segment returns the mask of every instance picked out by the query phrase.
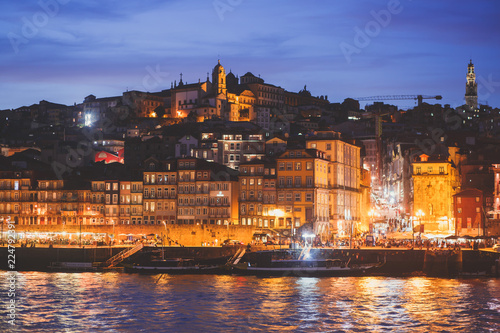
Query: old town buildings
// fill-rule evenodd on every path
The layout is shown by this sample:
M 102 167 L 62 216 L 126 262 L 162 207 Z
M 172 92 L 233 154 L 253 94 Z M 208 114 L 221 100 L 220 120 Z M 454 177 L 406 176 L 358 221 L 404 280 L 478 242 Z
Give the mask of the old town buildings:
M 218 61 L 206 79 L 188 83 L 183 75 L 168 88 L 157 92 L 126 91 L 120 96 L 99 98 L 89 94 L 81 104 L 69 107 L 44 101 L 29 107 L 2 111 L 0 158 L 0 221 L 13 220 L 22 225 L 144 226 L 193 225 L 248 227 L 275 235 L 290 236 L 313 235 L 324 241 L 334 238 L 348 238 L 369 233 L 381 237 L 394 232 L 407 232 L 418 226 L 420 231 L 444 235 L 490 235 L 500 230 L 499 175 L 500 110 L 485 105 L 477 107 L 474 65 L 468 65 L 466 104 L 454 110 L 448 105 L 421 103 L 411 110 L 398 110 L 395 106 L 379 103 L 361 110 L 358 102 L 349 98 L 343 103 L 330 103 L 326 96 L 315 97 L 305 88 L 297 92 L 290 92 L 248 72 L 240 77 L 229 71 Z M 111 157 L 96 163 L 102 151 Z

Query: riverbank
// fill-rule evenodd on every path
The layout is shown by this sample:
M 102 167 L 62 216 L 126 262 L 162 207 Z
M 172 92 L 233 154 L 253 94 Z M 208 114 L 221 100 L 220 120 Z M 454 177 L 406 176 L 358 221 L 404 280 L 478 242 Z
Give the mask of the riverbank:
M 423 249 L 397 249 L 371 248 L 351 249 L 313 248 L 310 252 L 310 258 L 317 259 L 336 258 L 344 260 L 349 260 L 353 263 L 363 263 L 384 262 L 383 266 L 376 272 L 380 274 L 401 275 L 421 274 L 442 276 L 467 275 L 485 275 L 494 276 L 499 274 L 499 263 L 500 253 L 486 249 L 482 250 L 462 250 L 458 251 L 446 250 L 427 251 Z M 102 263 L 129 247 L 114 246 L 110 247 L 15 247 L 15 271 L 46 271 L 51 264 L 59 262 L 82 263 Z M 182 258 L 205 259 L 225 257 L 234 255 L 240 247 L 236 246 L 220 247 L 155 247 L 145 247 L 141 252 L 164 250 L 164 258 Z M 242 258 L 242 262 L 258 262 L 263 260 L 264 256 L 268 255 L 270 250 L 280 251 L 278 246 L 252 246 L 250 251 Z M 7 258 L 9 254 L 7 247 L 0 247 L 0 253 L 4 259 L 0 264 L 0 269 L 5 270 L 9 269 Z M 300 249 L 295 250 L 289 250 L 291 255 L 298 255 Z M 285 251 L 284 247 L 281 251 Z

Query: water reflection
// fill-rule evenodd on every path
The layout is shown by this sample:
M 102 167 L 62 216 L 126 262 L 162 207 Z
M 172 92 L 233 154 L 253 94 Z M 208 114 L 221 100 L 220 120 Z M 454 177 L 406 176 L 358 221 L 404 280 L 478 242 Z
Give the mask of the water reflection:
M 16 332 L 50 332 L 59 331 L 80 332 L 103 331 L 128 332 L 245 332 L 328 331 L 348 332 L 363 331 L 433 332 L 437 331 L 476 332 L 491 332 L 500 331 L 498 320 L 500 316 L 500 279 L 457 280 L 419 277 L 403 278 L 370 277 L 352 278 L 265 278 L 226 276 L 148 276 L 111 273 L 48 273 L 26 272 L 17 274 L 17 286 L 18 318 Z M 0 272 L 2 289 L 7 290 L 6 272 Z M 5 306 L 0 311 L 1 318 L 6 318 L 7 310 Z M 0 331 L 5 332 L 7 327 L 4 319 L 0 325 Z M 5 292 L 1 301 L 8 301 Z

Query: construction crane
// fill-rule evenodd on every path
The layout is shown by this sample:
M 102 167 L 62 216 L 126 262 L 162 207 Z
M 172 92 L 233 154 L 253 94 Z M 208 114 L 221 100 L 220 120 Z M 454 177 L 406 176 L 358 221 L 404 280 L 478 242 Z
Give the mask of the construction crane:
M 441 100 L 443 96 L 439 95 L 434 96 L 420 95 L 387 95 L 383 96 L 372 96 L 368 97 L 354 98 L 355 100 L 360 101 L 372 101 L 393 100 L 407 100 L 411 99 L 419 101 L 418 102 L 418 106 L 422 105 L 422 100 L 425 99 L 432 99 Z

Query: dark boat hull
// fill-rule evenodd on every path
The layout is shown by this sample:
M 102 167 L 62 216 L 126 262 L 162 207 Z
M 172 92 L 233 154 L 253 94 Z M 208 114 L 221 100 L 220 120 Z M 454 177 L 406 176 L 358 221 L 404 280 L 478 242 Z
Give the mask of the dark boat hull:
M 130 273 L 155 274 L 218 274 L 222 274 L 224 271 L 223 266 L 218 265 L 210 266 L 200 266 L 178 267 L 167 267 L 147 265 L 125 265 L 125 272 Z
M 300 268 L 283 268 L 261 267 L 249 267 L 245 268 L 235 267 L 233 273 L 243 275 L 266 276 L 282 277 L 286 276 L 303 277 L 330 277 L 353 276 L 359 276 L 366 275 L 375 267 L 348 269 L 330 269 L 318 268 L 314 269 Z

